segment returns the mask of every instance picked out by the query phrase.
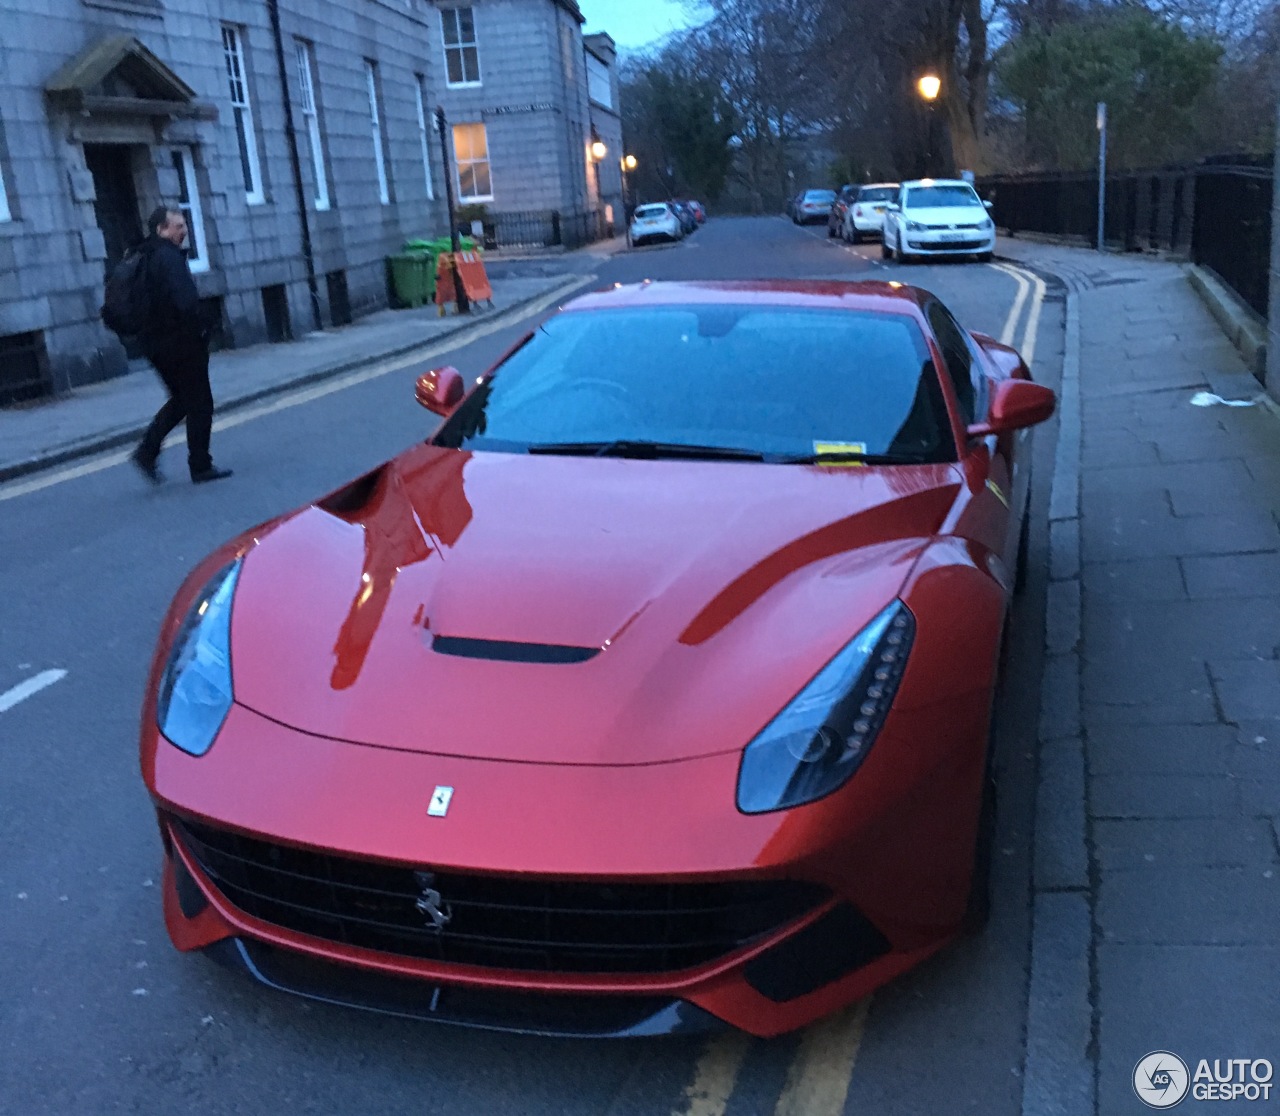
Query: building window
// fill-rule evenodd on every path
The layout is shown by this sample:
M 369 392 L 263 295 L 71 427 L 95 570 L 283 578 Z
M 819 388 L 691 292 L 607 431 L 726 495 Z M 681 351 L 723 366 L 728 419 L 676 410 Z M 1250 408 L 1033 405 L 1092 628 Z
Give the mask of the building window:
M 454 125 L 453 135 L 457 170 L 459 199 L 464 202 L 488 201 L 493 199 L 486 127 L 483 123 Z
M 261 204 L 265 200 L 260 167 L 242 43 L 241 30 L 225 24 L 222 28 L 222 39 L 229 91 L 236 130 L 244 186 L 247 204 Z
M 442 10 L 443 36 L 445 51 L 447 84 L 451 86 L 468 85 L 477 85 L 481 83 L 478 61 L 478 46 L 476 36 L 473 9 L 469 7 Z
M 295 41 L 296 58 L 300 91 L 301 109 L 306 124 L 315 182 L 314 201 L 317 210 L 328 210 L 330 205 L 324 150 L 314 89 L 316 65 L 313 45 L 300 39 Z
M 4 178 L 3 165 L 0 163 L 0 223 L 12 221 L 12 212 L 9 203 L 7 193 L 7 186 Z
M 613 105 L 611 76 L 609 67 L 603 62 L 588 52 L 586 59 L 589 98 L 594 102 L 602 107 L 612 109 Z
M 207 272 L 210 267 L 202 213 L 192 153 L 188 147 L 171 149 L 172 162 L 179 181 L 178 207 L 184 215 L 188 229 L 188 238 L 186 246 L 190 270 L 195 273 Z
M 389 204 L 391 199 L 385 156 L 381 122 L 381 112 L 376 69 L 376 63 L 366 59 L 365 66 L 371 128 L 379 190 L 379 197 L 382 204 Z
M 416 102 L 418 126 L 420 138 L 427 198 L 433 200 L 435 196 L 431 160 L 431 133 L 429 124 L 430 118 L 426 110 L 425 75 L 417 74 L 416 79 Z

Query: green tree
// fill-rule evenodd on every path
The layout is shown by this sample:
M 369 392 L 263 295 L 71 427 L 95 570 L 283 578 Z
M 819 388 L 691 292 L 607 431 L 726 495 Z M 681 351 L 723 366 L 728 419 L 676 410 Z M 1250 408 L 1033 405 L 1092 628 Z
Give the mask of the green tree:
M 1027 153 L 1033 164 L 1059 169 L 1080 169 L 1094 164 L 1096 153 L 1095 113 L 1097 101 L 1108 103 L 1108 163 L 1118 168 L 1153 167 L 1200 153 L 1205 101 L 1216 83 L 1223 50 L 1215 40 L 1192 34 L 1179 23 L 1168 21 L 1142 8 L 1092 11 L 1087 17 L 1024 33 L 998 54 L 996 70 L 1000 89 L 1019 107 L 1025 124 Z

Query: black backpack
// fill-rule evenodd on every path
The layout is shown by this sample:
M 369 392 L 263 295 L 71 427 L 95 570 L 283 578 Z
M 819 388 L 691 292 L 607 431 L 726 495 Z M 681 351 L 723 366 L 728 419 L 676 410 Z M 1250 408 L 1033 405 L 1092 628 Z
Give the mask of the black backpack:
M 101 309 L 101 318 L 106 326 L 121 337 L 131 337 L 143 333 L 149 322 L 151 300 L 148 273 L 149 253 L 139 248 L 130 251 L 114 269 L 106 283 L 104 302 Z

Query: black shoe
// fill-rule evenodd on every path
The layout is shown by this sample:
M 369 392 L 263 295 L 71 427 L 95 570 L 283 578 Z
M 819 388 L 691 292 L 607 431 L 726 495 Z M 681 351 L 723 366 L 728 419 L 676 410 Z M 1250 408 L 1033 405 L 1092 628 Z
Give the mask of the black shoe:
M 233 475 L 233 471 L 229 469 L 224 469 L 213 466 L 210 467 L 197 473 L 193 473 L 191 477 L 192 483 L 199 484 L 223 479 Z
M 153 484 L 158 485 L 162 483 L 163 477 L 157 466 L 156 459 L 148 457 L 140 446 L 130 455 L 130 459 L 137 469 Z

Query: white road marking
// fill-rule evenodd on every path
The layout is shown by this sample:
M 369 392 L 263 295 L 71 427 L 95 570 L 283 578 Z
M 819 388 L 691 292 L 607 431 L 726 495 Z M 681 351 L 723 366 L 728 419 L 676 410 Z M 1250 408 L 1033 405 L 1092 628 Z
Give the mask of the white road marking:
M 752 1040 L 744 1033 L 736 1031 L 712 1038 L 697 1062 L 693 1082 L 685 1089 L 685 1105 L 673 1112 L 672 1116 L 723 1116 L 741 1067 Z
M 868 997 L 844 1011 L 812 1025 L 805 1033 L 788 1073 L 786 1084 L 774 1110 L 774 1116 L 842 1116 L 865 1028 L 872 997 Z
M 535 302 L 516 311 L 505 311 L 472 329 L 450 335 L 438 343 L 308 388 L 284 394 L 268 402 L 246 408 L 215 419 L 212 431 L 225 430 L 416 365 L 420 365 L 444 353 L 472 343 L 544 311 L 571 291 L 597 279 L 595 274 L 584 274 L 562 283 Z M 129 460 L 131 449 L 112 451 L 79 464 L 0 487 L 0 503 L 9 500 L 112 468 Z M 171 446 L 185 444 L 185 434 L 177 434 L 166 443 Z
M 0 695 L 0 713 L 6 712 L 28 698 L 66 677 L 68 671 L 61 669 L 51 669 L 42 672 Z

